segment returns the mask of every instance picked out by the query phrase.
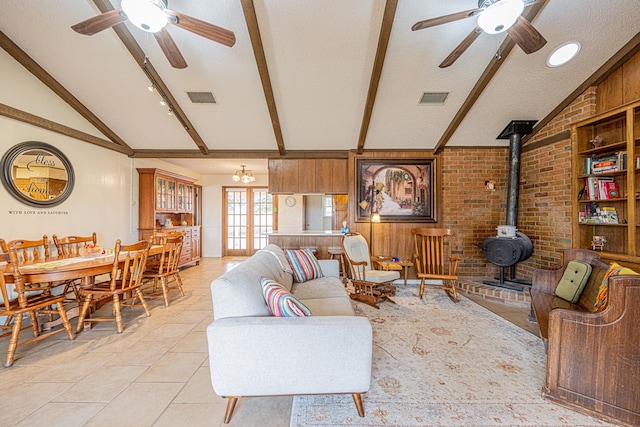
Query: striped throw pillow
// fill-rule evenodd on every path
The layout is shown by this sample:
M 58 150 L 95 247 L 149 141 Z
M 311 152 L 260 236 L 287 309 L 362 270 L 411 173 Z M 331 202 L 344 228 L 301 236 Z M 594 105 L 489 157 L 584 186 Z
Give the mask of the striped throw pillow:
M 317 278 L 323 277 L 322 271 L 317 259 L 313 253 L 308 249 L 301 249 L 299 250 L 286 250 L 287 259 L 293 271 L 294 279 L 295 281 L 300 283 Z
M 280 317 L 304 317 L 311 316 L 311 313 L 307 307 L 299 300 L 278 283 L 272 279 L 261 277 L 261 284 L 265 300 L 272 315 Z

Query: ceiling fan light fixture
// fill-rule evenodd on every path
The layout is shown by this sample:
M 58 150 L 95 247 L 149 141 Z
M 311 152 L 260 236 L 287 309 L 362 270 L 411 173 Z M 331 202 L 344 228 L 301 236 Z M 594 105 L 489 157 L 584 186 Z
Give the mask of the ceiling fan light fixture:
M 491 34 L 497 34 L 505 31 L 515 24 L 518 18 L 522 13 L 524 9 L 524 4 L 522 0 L 501 0 L 490 5 L 483 11 L 480 14 L 478 18 L 478 26 L 485 32 Z
M 577 55 L 580 50 L 581 46 L 578 42 L 573 41 L 571 42 L 563 43 L 555 49 L 553 51 L 547 58 L 547 65 L 553 68 L 558 67 L 565 64 L 571 60 Z
M 166 3 L 162 0 L 122 0 L 121 6 L 129 21 L 142 30 L 149 32 L 159 32 L 168 22 L 164 11 L 166 8 Z

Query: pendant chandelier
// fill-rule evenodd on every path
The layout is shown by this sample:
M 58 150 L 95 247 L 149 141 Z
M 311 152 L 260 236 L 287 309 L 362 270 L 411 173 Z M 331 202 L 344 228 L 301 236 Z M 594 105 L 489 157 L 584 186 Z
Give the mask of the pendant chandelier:
M 232 179 L 234 182 L 238 182 L 247 183 L 253 182 L 257 179 L 253 176 L 253 174 L 251 170 L 247 170 L 245 169 L 246 165 L 241 165 L 242 169 L 241 170 L 237 170 L 233 176 L 232 175 Z

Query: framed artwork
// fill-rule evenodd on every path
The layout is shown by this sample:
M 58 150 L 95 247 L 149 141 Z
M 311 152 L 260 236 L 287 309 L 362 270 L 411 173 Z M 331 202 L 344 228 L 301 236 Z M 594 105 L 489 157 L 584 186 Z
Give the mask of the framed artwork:
M 372 215 L 378 213 L 382 222 L 436 222 L 435 158 L 423 159 L 385 159 L 377 160 L 356 159 L 356 190 L 357 200 L 355 205 L 357 210 L 356 221 L 369 221 Z

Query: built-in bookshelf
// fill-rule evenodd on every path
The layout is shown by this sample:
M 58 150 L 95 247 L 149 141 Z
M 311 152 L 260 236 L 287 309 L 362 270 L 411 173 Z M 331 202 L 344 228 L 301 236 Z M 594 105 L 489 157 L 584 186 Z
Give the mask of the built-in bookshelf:
M 577 248 L 594 249 L 594 236 L 604 237 L 604 246 L 595 246 L 601 252 L 604 259 L 640 263 L 640 102 L 634 102 L 572 125 L 573 179 L 572 186 L 574 219 L 573 224 L 573 246 Z

